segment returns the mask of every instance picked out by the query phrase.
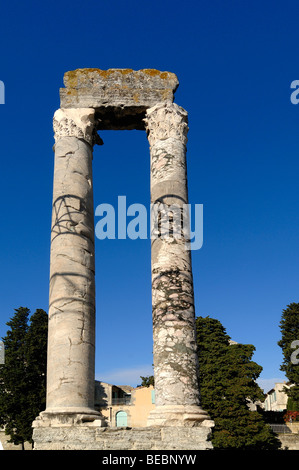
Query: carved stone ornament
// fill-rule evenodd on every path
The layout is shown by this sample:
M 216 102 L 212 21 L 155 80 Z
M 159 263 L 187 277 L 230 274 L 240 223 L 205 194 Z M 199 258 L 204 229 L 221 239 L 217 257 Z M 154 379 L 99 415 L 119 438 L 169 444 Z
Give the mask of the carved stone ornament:
M 170 138 L 181 141 L 185 146 L 187 142 L 188 124 L 188 113 L 183 108 L 169 101 L 165 103 L 159 103 L 153 107 L 148 109 L 144 120 L 147 132 L 149 142 L 151 146 L 155 145 L 156 141 L 164 140 Z
M 100 143 L 97 140 L 98 136 L 95 129 L 95 110 L 91 108 L 75 108 L 63 109 L 63 108 L 57 110 L 54 115 L 53 124 L 55 142 L 62 137 L 71 136 L 83 139 L 92 146 L 96 143 Z

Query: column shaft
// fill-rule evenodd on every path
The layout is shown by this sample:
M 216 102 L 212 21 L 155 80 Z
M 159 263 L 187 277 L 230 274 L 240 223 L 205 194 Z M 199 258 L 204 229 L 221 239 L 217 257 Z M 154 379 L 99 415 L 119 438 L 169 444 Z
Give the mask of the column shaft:
M 172 103 L 161 103 L 147 111 L 146 126 L 150 145 L 151 167 L 151 202 L 153 206 L 163 206 L 164 212 L 155 228 L 158 235 L 152 239 L 152 298 L 153 320 L 153 343 L 156 409 L 150 415 L 149 424 L 178 425 L 195 425 L 209 417 L 200 407 L 198 380 L 198 366 L 195 330 L 195 318 L 191 254 L 186 245 L 188 231 L 183 231 L 181 222 L 188 200 L 186 162 L 186 145 L 188 128 L 186 111 Z M 171 230 L 168 235 L 163 221 L 167 220 L 167 212 L 171 219 L 172 227 L 168 224 Z M 174 221 L 175 213 L 179 215 L 179 220 Z
M 79 109 L 77 110 L 60 110 L 54 115 L 55 145 L 55 158 L 51 244 L 48 347 L 47 394 L 47 413 L 94 413 L 94 374 L 95 352 L 95 283 L 93 194 L 92 171 L 92 139 L 94 110 Z

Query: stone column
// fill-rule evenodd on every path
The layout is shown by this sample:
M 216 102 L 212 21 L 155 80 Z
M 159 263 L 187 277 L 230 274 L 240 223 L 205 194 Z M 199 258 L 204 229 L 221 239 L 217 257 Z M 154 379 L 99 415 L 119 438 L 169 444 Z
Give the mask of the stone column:
M 201 409 L 198 384 L 198 365 L 195 332 L 195 318 L 191 254 L 188 248 L 186 235 L 189 231 L 175 230 L 173 208 L 177 207 L 179 212 L 183 216 L 184 205 L 188 204 L 186 165 L 186 147 L 188 127 L 187 112 L 173 102 L 165 102 L 148 109 L 145 121 L 150 146 L 151 166 L 151 202 L 154 207 L 165 205 L 158 224 L 158 235 L 152 238 L 151 260 L 152 264 L 152 300 L 153 322 L 153 346 L 156 408 L 149 416 L 148 425 L 177 426 L 197 426 L 210 417 Z M 163 221 L 168 208 L 172 213 L 172 227 L 168 235 Z M 177 225 L 181 226 L 180 219 Z
M 94 249 L 94 221 L 92 167 L 93 146 L 96 134 L 94 127 L 94 109 L 77 108 L 79 109 L 59 109 L 54 115 L 55 147 L 55 160 L 51 240 L 50 279 L 47 386 L 47 402 L 46 411 L 42 413 L 43 418 L 68 421 L 71 423 L 78 422 L 78 414 L 87 421 L 98 415 L 94 408 L 95 319 L 95 272 Z

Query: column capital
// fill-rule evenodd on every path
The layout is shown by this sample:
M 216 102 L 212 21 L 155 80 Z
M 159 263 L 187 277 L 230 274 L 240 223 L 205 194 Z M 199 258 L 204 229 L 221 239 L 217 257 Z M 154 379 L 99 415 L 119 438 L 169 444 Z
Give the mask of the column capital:
M 54 113 L 53 124 L 55 142 L 62 137 L 76 137 L 84 140 L 92 146 L 95 144 L 101 144 L 102 142 L 96 131 L 95 120 L 95 109 L 91 108 L 67 108 L 69 109 L 60 108 Z
M 152 147 L 157 141 L 165 140 L 171 138 L 181 141 L 185 146 L 187 142 L 188 124 L 188 114 L 185 109 L 170 101 L 158 103 L 151 108 L 147 109 L 146 116 L 144 120 L 149 142 Z

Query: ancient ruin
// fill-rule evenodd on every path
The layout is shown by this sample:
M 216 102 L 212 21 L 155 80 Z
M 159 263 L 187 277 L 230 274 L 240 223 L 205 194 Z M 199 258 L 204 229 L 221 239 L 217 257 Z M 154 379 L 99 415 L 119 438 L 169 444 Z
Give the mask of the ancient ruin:
M 178 80 L 175 74 L 149 69 L 134 71 L 130 69 L 80 69 L 64 74 L 64 87 L 60 91 L 60 109 L 54 114 L 55 158 L 51 244 L 47 389 L 47 407 L 33 422 L 35 449 L 210 449 L 209 434 L 212 423 L 206 412 L 201 410 L 198 383 L 193 285 L 190 249 L 186 249 L 186 239 L 157 238 L 153 240 L 151 250 L 152 268 L 153 345 L 156 407 L 149 415 L 147 428 L 114 430 L 103 427 L 101 415 L 94 410 L 95 315 L 94 216 L 92 167 L 93 145 L 103 143 L 97 131 L 111 129 L 138 129 L 146 131 L 150 147 L 151 171 L 151 203 L 176 204 L 181 210 L 188 201 L 186 162 L 186 149 L 188 126 L 188 112 L 173 102 Z

